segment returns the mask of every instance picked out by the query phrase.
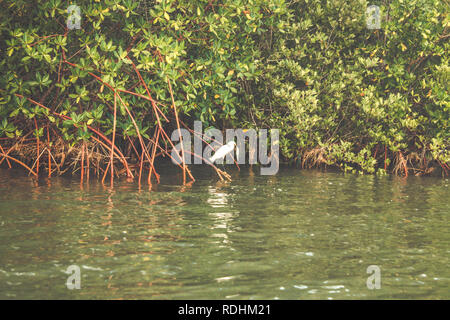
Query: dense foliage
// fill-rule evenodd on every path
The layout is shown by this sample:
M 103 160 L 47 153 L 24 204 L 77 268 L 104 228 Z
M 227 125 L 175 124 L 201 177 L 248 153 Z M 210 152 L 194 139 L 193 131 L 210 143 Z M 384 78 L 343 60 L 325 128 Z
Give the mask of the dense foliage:
M 341 1 L 337 0 L 321 1 L 298 0 L 289 3 L 290 13 L 288 26 L 272 45 L 273 49 L 266 60 L 262 80 L 263 84 L 257 87 L 255 101 L 265 101 L 264 110 L 255 105 L 255 112 L 261 120 L 283 130 L 282 149 L 285 156 L 312 165 L 321 163 L 339 165 L 346 169 L 373 172 L 378 168 L 381 173 L 387 168 L 404 175 L 410 168 L 416 174 L 431 172 L 428 163 L 436 160 L 445 167 L 450 160 L 449 139 L 449 30 L 448 3 L 439 0 L 385 1 L 371 2 L 381 7 L 381 30 L 371 30 L 366 27 L 365 13 L 368 2 L 357 0 Z
M 378 168 L 404 174 L 411 170 L 416 174 L 429 173 L 435 165 L 445 171 L 450 160 L 448 120 L 449 116 L 449 85 L 448 2 L 435 0 L 377 1 L 382 13 L 381 30 L 371 30 L 366 27 L 366 1 L 274 0 L 183 1 L 167 0 L 143 1 L 121 0 L 70 1 L 54 0 L 47 1 L 3 0 L 0 4 L 0 137 L 1 155 L 9 154 L 8 160 L 19 159 L 38 171 L 43 164 L 39 160 L 46 149 L 50 172 L 53 161 L 59 172 L 63 172 L 64 161 L 72 151 L 74 167 L 89 155 L 99 163 L 112 164 L 113 157 L 124 165 L 129 176 L 128 162 L 146 163 L 151 173 L 155 156 L 168 151 L 170 141 L 164 130 L 191 124 L 193 120 L 202 120 L 206 126 L 227 127 L 268 127 L 281 129 L 281 152 L 284 159 L 310 165 L 328 164 L 372 173 Z M 67 30 L 67 8 L 71 3 L 81 7 L 81 29 Z

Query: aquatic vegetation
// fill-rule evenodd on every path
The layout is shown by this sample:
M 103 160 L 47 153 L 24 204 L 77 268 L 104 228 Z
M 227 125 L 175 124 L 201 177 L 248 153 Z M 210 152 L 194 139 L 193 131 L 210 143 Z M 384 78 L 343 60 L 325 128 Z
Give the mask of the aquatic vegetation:
M 1 74 L 1 116 L 2 160 L 15 157 L 31 164 L 30 173 L 37 174 L 45 167 L 43 157 L 48 154 L 47 174 L 64 172 L 63 163 L 70 156 L 76 170 L 80 170 L 82 178 L 92 168 L 104 180 L 109 169 L 112 183 L 115 173 L 122 172 L 131 178 L 138 174 L 140 182 L 143 169 L 148 170 L 148 184 L 153 176 L 159 181 L 154 165 L 155 157 L 170 156 L 170 149 L 174 147 L 166 130 L 181 129 L 181 119 L 201 119 L 206 126 L 221 121 L 236 122 L 237 91 L 243 79 L 255 78 L 257 73 L 254 61 L 257 56 L 255 37 L 265 29 L 275 24 L 277 13 L 270 10 L 279 2 L 258 1 L 245 4 L 240 1 L 230 1 L 225 5 L 202 1 L 117 1 L 77 1 L 76 5 L 80 8 L 78 28 L 67 28 L 67 3 L 59 0 L 46 1 L 3 1 L 1 5 L 2 17 L 0 26 L 2 54 L 0 65 Z M 183 172 L 183 183 L 195 180 L 184 161 L 180 166 Z M 221 170 L 213 166 L 221 178 Z M 115 170 L 116 165 L 123 168 Z
M 68 3 L 60 0 L 42 1 L 0 1 L 0 165 L 20 165 L 34 175 L 79 172 L 82 180 L 93 173 L 103 180 L 123 175 L 141 181 L 146 171 L 148 184 L 160 180 L 155 168 L 156 158 L 171 157 L 172 143 L 169 132 L 186 128 L 195 120 L 201 120 L 205 127 L 280 128 L 281 159 L 307 166 L 334 165 L 349 170 L 372 173 L 427 174 L 437 167 L 446 175 L 450 158 L 448 121 L 449 117 L 448 74 L 448 2 L 432 0 L 377 2 L 382 14 L 381 29 L 368 29 L 365 21 L 366 1 L 239 0 L 221 1 L 130 0 L 80 1 L 69 3 L 80 7 L 80 14 L 68 10 Z M 195 180 L 187 164 L 182 162 L 183 183 Z M 229 177 L 225 172 L 212 165 L 221 179 Z M 192 151 L 181 149 L 182 154 Z
M 281 153 L 287 158 L 304 166 L 332 165 L 339 166 L 346 170 L 372 173 L 388 171 L 407 176 L 409 172 L 419 175 L 429 173 L 437 166 L 446 176 L 450 159 L 449 102 L 449 32 L 448 1 L 419 0 L 413 1 L 375 1 L 369 3 L 380 6 L 380 29 L 367 29 L 365 13 L 368 2 L 359 0 L 343 1 L 305 1 L 289 1 L 289 13 L 284 30 L 271 39 L 270 53 L 262 63 L 263 72 L 253 93 L 253 100 L 266 102 L 253 105 L 252 113 L 259 119 L 281 129 Z

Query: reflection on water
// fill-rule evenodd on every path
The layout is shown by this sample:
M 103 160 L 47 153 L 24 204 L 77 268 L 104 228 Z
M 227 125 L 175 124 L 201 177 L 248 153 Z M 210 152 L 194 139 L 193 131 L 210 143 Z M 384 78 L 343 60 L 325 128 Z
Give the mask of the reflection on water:
M 228 211 L 220 212 L 211 211 L 209 214 L 215 221 L 211 229 L 217 230 L 217 233 L 212 234 L 213 237 L 217 237 L 218 239 L 219 246 L 222 247 L 226 246 L 231 249 L 231 243 L 232 243 L 229 239 L 228 234 L 233 231 L 230 227 L 233 219 L 237 216 L 238 212 L 234 212 L 230 208 L 228 201 L 228 197 L 230 196 L 226 191 L 226 184 L 222 182 L 218 182 L 215 187 L 208 187 L 208 194 L 211 196 L 207 199 L 207 203 L 213 208 L 224 208 Z M 222 277 L 221 279 L 227 279 L 231 277 Z
M 424 177 L 403 178 L 349 175 L 284 168 L 275 176 L 259 176 L 246 167 L 232 173 L 233 181 L 229 183 L 218 182 L 212 173 L 202 167 L 193 169 L 198 181 L 190 187 L 179 187 L 180 175 L 171 167 L 160 172 L 166 179 L 151 192 L 130 182 L 121 181 L 112 189 L 95 181 L 81 186 L 75 179 L 61 178 L 37 181 L 14 171 L 0 170 L 0 299 L 31 299 L 46 298 L 90 299 L 94 298 L 121 299 L 332 299 L 449 298 L 449 205 L 448 179 Z M 68 275 L 64 273 L 69 265 L 78 265 L 81 271 L 81 290 L 68 290 L 65 285 Z M 381 290 L 369 290 L 366 285 L 368 265 L 378 265 L 381 270 Z

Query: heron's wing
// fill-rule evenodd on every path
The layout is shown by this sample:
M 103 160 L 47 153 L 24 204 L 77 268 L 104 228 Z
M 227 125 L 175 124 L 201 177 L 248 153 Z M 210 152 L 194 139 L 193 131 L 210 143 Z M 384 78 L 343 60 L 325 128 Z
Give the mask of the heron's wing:
M 229 145 L 225 145 L 221 147 L 220 147 L 211 158 L 211 162 L 212 162 L 219 159 L 224 158 L 226 154 L 227 154 L 234 149 L 228 146 Z

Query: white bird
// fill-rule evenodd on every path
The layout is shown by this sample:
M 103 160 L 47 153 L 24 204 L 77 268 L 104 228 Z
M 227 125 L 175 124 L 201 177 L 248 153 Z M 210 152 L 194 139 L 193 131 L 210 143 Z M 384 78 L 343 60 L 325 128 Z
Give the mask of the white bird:
M 225 145 L 224 145 L 218 149 L 215 153 L 209 160 L 213 164 L 216 160 L 224 158 L 227 154 L 233 151 L 236 146 L 236 155 L 238 152 L 238 147 L 237 149 L 236 144 L 234 141 L 230 141 Z

